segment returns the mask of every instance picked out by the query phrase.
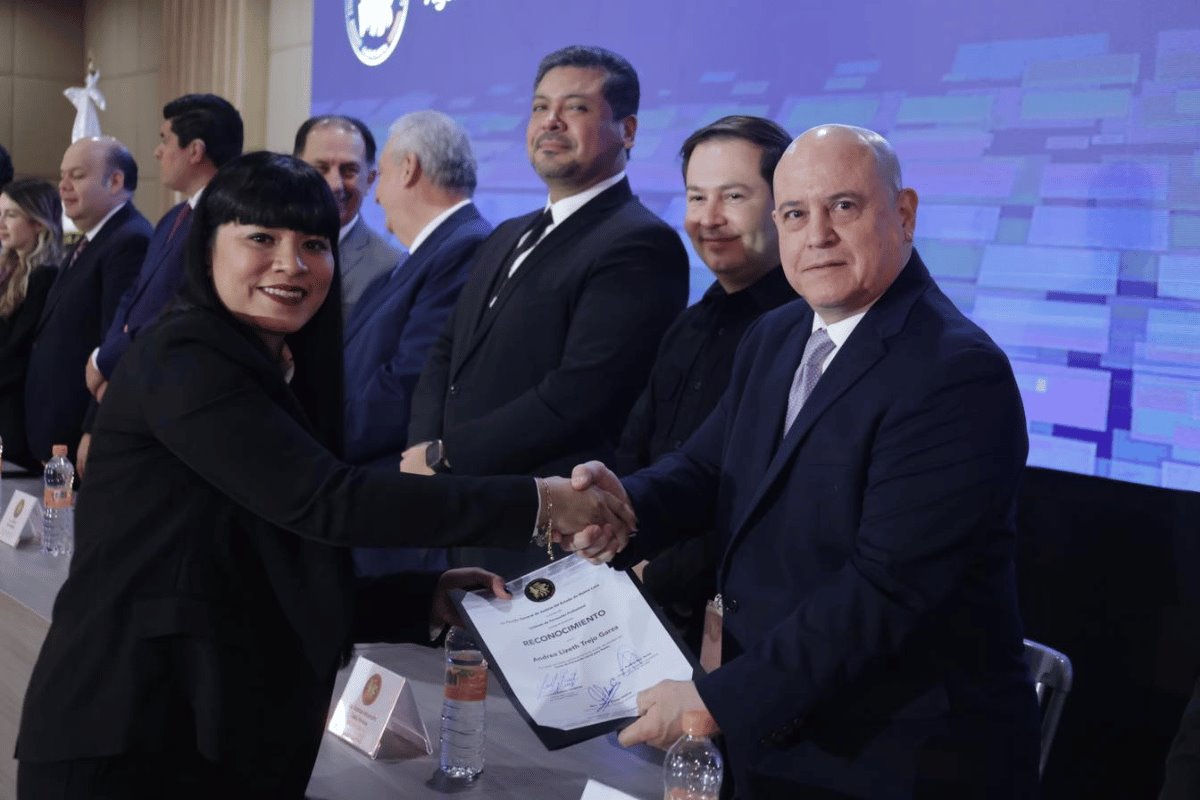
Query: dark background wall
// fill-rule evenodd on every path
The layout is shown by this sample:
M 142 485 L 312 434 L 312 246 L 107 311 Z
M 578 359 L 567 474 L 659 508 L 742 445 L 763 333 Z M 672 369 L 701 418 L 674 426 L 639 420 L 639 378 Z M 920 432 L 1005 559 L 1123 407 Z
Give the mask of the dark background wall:
M 1049 644 L 1071 657 L 1076 675 L 1044 777 L 1045 798 L 1129 799 L 1155 797 L 1162 780 L 1164 758 L 1200 667 L 1200 494 L 1168 490 L 1031 467 L 1027 472 L 1019 510 L 1019 582 L 1027 637 Z

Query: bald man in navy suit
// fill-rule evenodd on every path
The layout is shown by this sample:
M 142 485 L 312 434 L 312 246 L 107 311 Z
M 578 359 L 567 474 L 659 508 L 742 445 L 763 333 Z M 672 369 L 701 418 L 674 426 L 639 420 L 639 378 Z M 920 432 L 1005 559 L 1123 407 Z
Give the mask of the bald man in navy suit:
M 1011 368 L 1003 352 L 939 290 L 912 244 L 918 195 L 901 184 L 900 165 L 885 138 L 862 129 L 830 124 L 808 131 L 793 143 L 774 172 L 775 217 L 784 272 L 803 300 L 765 314 L 744 336 L 727 392 L 712 415 L 680 449 L 620 483 L 598 462 L 576 468 L 578 486 L 594 481 L 631 499 L 640 531 L 622 564 L 669 543 L 678 532 L 711 525 L 718 559 L 717 587 L 724 610 L 720 667 L 694 681 L 665 681 L 638 696 L 640 719 L 621 733 L 620 742 L 667 745 L 678 736 L 683 711 L 707 709 L 723 733 L 739 798 L 1028 798 L 1036 796 L 1040 722 L 1023 650 L 1014 576 L 1015 502 L 1027 451 L 1023 409 Z
M 84 234 L 67 256 L 48 295 L 35 335 L 26 380 L 26 435 L 33 458 L 48 461 L 53 444 L 67 444 L 73 460 L 91 398 L 85 381 L 84 364 L 111 324 L 123 294 L 133 282 L 144 259 L 152 231 L 150 224 L 131 202 L 137 183 L 137 163 L 124 145 L 110 137 L 92 137 L 74 142 L 63 155 L 59 188 L 64 212 Z

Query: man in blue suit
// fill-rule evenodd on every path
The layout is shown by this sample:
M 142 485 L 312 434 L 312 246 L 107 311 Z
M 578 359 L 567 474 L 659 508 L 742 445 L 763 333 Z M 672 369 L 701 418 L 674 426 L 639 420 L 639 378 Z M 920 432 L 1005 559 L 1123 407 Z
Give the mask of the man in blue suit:
M 640 534 L 618 563 L 652 552 L 680 530 L 712 525 L 718 559 L 717 587 L 724 607 L 721 666 L 693 681 L 666 681 L 638 695 L 639 720 L 621 733 L 621 742 L 667 745 L 678 735 L 683 711 L 706 708 L 722 730 L 740 798 L 1028 798 L 1036 795 L 1039 724 L 1023 650 L 1014 579 L 1014 505 L 1027 447 L 1022 406 L 1010 365 L 996 345 L 940 292 L 912 245 L 918 196 L 902 186 L 899 164 L 887 140 L 866 129 L 832 125 L 809 130 L 792 144 L 775 171 L 775 212 L 784 270 L 803 300 L 765 314 L 743 338 L 728 390 L 714 412 L 682 448 L 623 481 L 638 517 Z M 597 462 L 577 468 L 577 486 L 593 480 L 617 492 L 622 486 Z
M 345 457 L 348 462 L 398 470 L 406 440 L 412 394 L 432 344 L 440 334 L 464 284 L 475 249 L 493 229 L 470 201 L 476 186 L 476 163 L 467 134 L 451 117 L 436 111 L 419 111 L 402 117 L 394 123 L 379 164 L 376 200 L 385 210 L 388 228 L 410 251 L 407 258 L 370 284 L 352 312 L 345 329 Z M 355 559 L 361 573 L 371 574 L 421 566 L 445 565 L 443 552 L 355 550 Z
M 165 104 L 159 133 L 160 141 L 153 154 L 160 164 L 160 180 L 164 186 L 187 197 L 168 211 L 157 224 L 135 282 L 122 297 L 112 322 L 101 345 L 92 352 L 85 366 L 85 378 L 95 403 L 99 403 L 107 387 L 107 382 L 124 352 L 142 329 L 155 320 L 175 295 L 183 275 L 185 242 L 191 225 L 191 214 L 203 190 L 220 166 L 241 153 L 243 144 L 243 124 L 239 113 L 227 100 L 213 94 L 188 94 Z M 83 473 L 90 440 L 90 423 L 97 407 L 93 404 L 84 423 L 84 433 L 78 449 L 77 466 Z
M 440 333 L 465 281 L 469 262 L 479 244 L 492 229 L 470 201 L 476 186 L 476 164 L 467 134 L 451 117 L 436 111 L 419 111 L 400 118 L 393 125 L 380 161 L 376 199 L 385 211 L 388 228 L 409 250 L 408 257 L 370 285 L 345 325 L 346 460 L 356 464 L 375 464 L 397 470 L 406 440 L 412 392 L 425 361 L 427 350 Z

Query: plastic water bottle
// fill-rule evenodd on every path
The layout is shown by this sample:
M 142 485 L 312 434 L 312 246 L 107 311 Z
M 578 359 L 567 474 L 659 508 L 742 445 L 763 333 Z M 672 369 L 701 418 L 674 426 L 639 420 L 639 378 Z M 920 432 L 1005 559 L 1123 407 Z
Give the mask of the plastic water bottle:
M 68 445 L 57 444 L 52 447 L 52 457 L 45 467 L 44 478 L 42 551 L 53 556 L 71 556 L 74 545 L 73 510 L 73 492 L 74 468 L 67 457 Z
M 487 663 L 471 633 L 458 627 L 452 627 L 445 640 L 446 674 L 440 736 L 440 768 L 448 777 L 471 781 L 482 772 L 484 764 L 485 702 L 487 690 Z
M 682 720 L 684 734 L 668 751 L 664 761 L 664 800 L 719 800 L 722 780 L 723 761 L 719 750 L 709 737 L 716 732 L 717 728 L 714 720 L 706 711 L 697 710 L 684 712 Z

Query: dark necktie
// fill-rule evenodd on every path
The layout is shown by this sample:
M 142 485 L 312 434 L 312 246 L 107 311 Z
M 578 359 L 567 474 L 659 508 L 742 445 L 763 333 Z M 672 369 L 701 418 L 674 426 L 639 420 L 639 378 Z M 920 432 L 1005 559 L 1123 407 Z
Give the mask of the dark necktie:
M 510 255 L 504 262 L 499 272 L 494 290 L 488 305 L 488 309 L 492 307 L 505 287 L 510 277 L 514 263 L 524 254 L 528 252 L 538 243 L 546 229 L 553 223 L 553 217 L 549 208 L 546 208 L 532 223 L 527 229 L 522 239 L 518 239 L 518 244 Z
M 185 203 L 183 207 L 175 217 L 167 238 L 167 243 L 171 242 L 182 225 L 190 216 L 192 210 L 190 204 Z
M 806 344 L 800 364 L 795 373 L 793 382 L 789 393 L 784 432 L 785 437 L 794 422 L 801 408 L 814 389 L 822 374 L 821 366 L 825 359 L 835 347 L 825 328 L 820 328 L 812 333 Z
M 86 248 L 90 240 L 85 236 L 81 237 L 71 254 L 63 270 L 64 273 L 73 266 Z

